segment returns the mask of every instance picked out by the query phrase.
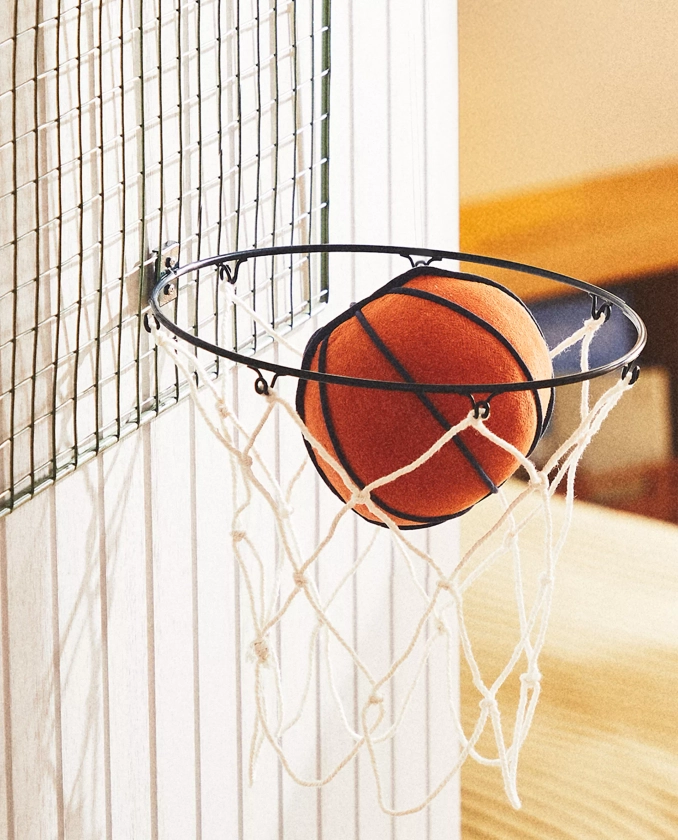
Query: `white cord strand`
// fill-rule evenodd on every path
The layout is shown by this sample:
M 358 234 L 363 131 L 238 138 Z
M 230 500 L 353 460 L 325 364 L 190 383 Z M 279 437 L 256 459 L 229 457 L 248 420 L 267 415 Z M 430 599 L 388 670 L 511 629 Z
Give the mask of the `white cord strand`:
M 573 516 L 575 473 L 584 450 L 630 384 L 621 378 L 590 407 L 588 382 L 582 386 L 579 424 L 540 470 L 514 446 L 500 437 L 471 412 L 413 461 L 359 489 L 342 466 L 305 427 L 292 404 L 271 386 L 260 399 L 261 411 L 248 430 L 195 356 L 159 329 L 151 329 L 156 343 L 180 370 L 203 420 L 229 453 L 232 470 L 231 552 L 239 567 L 253 634 L 248 653 L 253 665 L 254 719 L 247 773 L 252 784 L 264 744 L 270 745 L 289 777 L 302 786 L 319 787 L 329 783 L 361 752 L 366 752 L 375 781 L 379 805 L 386 814 L 396 816 L 420 812 L 444 789 L 468 757 L 500 770 L 507 796 L 513 807 L 520 807 L 517 783 L 519 755 L 529 733 L 541 691 L 539 658 L 545 642 L 557 566 Z M 470 428 L 510 454 L 525 469 L 530 483 L 510 501 L 500 488 L 498 515 L 489 515 L 486 531 L 451 571 L 444 572 L 445 561 L 422 547 L 373 502 L 373 491 L 419 468 L 459 433 Z M 461 747 L 427 795 L 404 809 L 386 802 L 379 749 L 403 730 L 406 720 L 417 714 L 415 698 L 427 670 L 433 670 L 437 650 L 444 663 L 446 704 L 450 709 L 446 729 Z M 370 666 L 341 626 L 337 599 L 356 579 L 365 563 L 378 562 L 381 543 L 394 547 L 399 577 L 411 588 L 410 604 L 418 613 L 390 661 Z M 277 481 L 261 452 L 261 445 L 274 412 L 279 424 L 288 423 L 293 435 L 300 434 L 343 481 L 349 497 L 328 520 L 313 547 L 296 535 L 309 533 L 303 504 L 295 501 L 305 480 L 306 454 L 284 485 Z M 489 681 L 476 658 L 464 611 L 465 595 L 506 556 L 511 561 L 517 629 L 503 669 Z M 338 758 L 317 778 L 307 778 L 290 762 L 283 735 L 305 724 L 315 680 L 326 672 L 331 700 L 347 745 L 337 744 Z M 387 533 L 375 527 L 364 548 L 324 595 L 310 572 L 324 561 L 348 513 L 359 506 L 387 527 Z M 460 643 L 479 698 L 479 712 L 470 734 L 464 732 L 457 710 L 453 615 Z M 297 671 L 289 675 L 277 657 L 275 635 L 303 607 L 312 622 Z M 543 560 L 537 579 L 531 578 L 522 559 L 520 536 L 529 523 L 542 522 Z M 603 320 L 592 318 L 550 352 L 553 357 L 580 342 L 581 370 L 588 370 L 590 345 Z M 359 699 L 357 719 L 351 723 L 352 696 L 347 698 L 336 667 L 340 660 L 354 671 Z M 519 669 L 520 690 L 514 710 L 500 708 L 499 691 Z M 565 517 L 557 529 L 551 514 L 551 496 L 565 482 Z M 292 349 L 234 294 L 231 299 L 286 348 Z M 485 731 L 493 737 L 497 753 L 485 756 L 477 744 Z M 260 541 L 265 530 L 275 534 L 276 552 Z M 423 580 L 433 582 L 429 592 Z M 534 593 L 526 598 L 529 583 Z M 384 599 L 384 591 L 371 597 Z

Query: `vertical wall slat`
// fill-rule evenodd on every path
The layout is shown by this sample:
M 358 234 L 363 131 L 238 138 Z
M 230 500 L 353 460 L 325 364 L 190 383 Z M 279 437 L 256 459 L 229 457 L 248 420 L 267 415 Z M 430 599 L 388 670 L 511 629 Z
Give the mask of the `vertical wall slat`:
M 9 652 L 9 691 L 12 739 L 11 743 L 14 825 L 15 837 L 30 840 L 46 837 L 63 838 L 61 827 L 62 812 L 59 698 L 58 674 L 55 670 L 55 600 L 53 570 L 53 491 L 49 491 L 15 512 L 5 523 L 5 541 L 7 572 L 7 621 Z
M 255 769 L 254 782 L 250 787 L 249 776 L 250 753 L 255 717 L 254 687 L 255 683 L 255 663 L 251 647 L 256 638 L 250 611 L 249 601 L 244 582 L 241 580 L 241 639 L 240 664 L 242 700 L 243 799 L 244 832 L 246 838 L 268 837 L 277 840 L 284 830 L 286 815 L 284 811 L 281 790 L 286 785 L 280 771 L 277 757 L 267 742 L 263 744 Z M 256 533 L 270 572 L 270 564 L 275 556 L 276 546 L 274 531 L 270 515 L 255 494 L 250 507 L 238 521 L 238 528 L 251 529 Z M 246 430 L 254 429 L 265 407 L 264 402 L 254 392 L 252 371 L 238 369 L 234 374 L 239 415 Z M 268 466 L 275 471 L 275 442 L 269 426 L 257 442 L 257 448 L 267 459 Z M 264 679 L 270 688 L 271 670 L 262 668 Z M 274 630 L 268 639 L 271 645 L 277 645 L 277 637 Z M 274 702 L 273 695 L 267 690 L 267 703 Z M 237 503 L 242 504 L 244 496 L 240 488 Z M 255 584 L 258 593 L 258 577 Z
M 192 512 L 195 501 L 192 497 L 190 475 L 191 445 L 188 406 L 185 402 L 158 419 L 151 428 L 152 451 L 151 459 L 153 497 L 150 508 L 153 532 L 153 587 L 157 760 L 158 818 L 159 838 L 171 840 L 197 836 L 195 741 L 194 652 L 193 642 L 196 618 L 193 607 L 193 561 Z
M 99 491 L 96 461 L 91 461 L 64 483 L 57 483 L 54 488 L 56 519 L 56 577 L 58 585 L 58 609 L 63 777 L 65 839 L 76 840 L 83 837 L 104 838 L 106 833 L 106 781 L 103 688 L 100 570 Z
M 317 626 L 317 618 L 309 604 L 305 593 L 301 590 L 280 624 L 280 658 L 286 704 L 286 717 L 291 719 L 300 701 L 309 667 L 314 668 L 303 716 L 298 724 L 283 736 L 283 748 L 293 768 L 304 779 L 317 779 L 320 775 L 318 744 L 323 738 L 317 714 L 319 700 L 318 643 L 311 648 L 311 638 Z M 282 777 L 282 798 L 284 814 L 284 837 L 320 840 L 319 812 L 326 791 L 311 787 L 301 787 L 285 773 Z M 320 523 L 315 483 L 314 479 L 304 482 L 295 495 L 293 503 L 295 510 L 305 510 L 304 530 L 299 529 L 300 553 L 304 561 L 317 543 Z M 286 423 L 280 431 L 281 456 L 278 463 L 283 484 L 290 479 L 298 464 L 297 457 L 302 454 L 301 448 L 286 439 L 291 429 Z M 306 573 L 309 580 L 318 581 L 318 564 L 334 557 L 330 554 L 309 568 Z M 290 566 L 286 564 L 288 581 L 291 574 Z
M 460 655 L 459 651 L 457 618 L 454 609 L 448 609 L 443 616 L 449 628 L 450 657 L 448 661 L 446 646 L 436 645 L 431 657 L 428 680 L 429 687 L 428 734 L 429 770 L 430 786 L 434 787 L 448 774 L 459 753 L 459 740 L 451 718 L 450 701 L 459 714 L 460 709 L 459 686 Z M 459 825 L 461 810 L 461 770 L 451 780 L 429 810 L 429 833 L 431 840 L 446 836 L 450 825 Z M 458 521 L 452 521 L 429 531 L 428 538 L 429 550 L 434 557 L 440 558 L 443 570 L 449 574 L 458 561 L 459 529 Z M 448 668 L 449 669 L 451 701 L 447 691 Z M 429 591 L 432 591 L 432 576 L 429 580 Z
M 416 687 L 393 744 L 393 807 L 403 809 L 416 805 L 424 799 L 428 792 L 427 707 L 428 695 L 424 671 L 419 676 Z M 399 552 L 394 551 L 393 576 L 393 628 L 394 658 L 399 656 L 409 643 L 419 620 L 426 607 L 426 603 L 415 586 L 405 560 Z M 400 675 L 393 682 L 394 714 L 398 716 L 413 682 L 430 633 L 430 625 L 422 632 L 412 656 L 403 664 Z M 411 837 L 427 838 L 427 815 L 425 810 L 394 820 L 394 838 L 401 840 Z M 415 575 L 421 586 L 426 581 L 423 563 L 416 557 L 411 557 Z M 426 549 L 426 533 L 419 531 L 408 534 L 408 538 L 419 548 Z
M 358 806 L 357 783 L 359 758 L 346 768 L 327 786 L 321 790 L 319 837 L 328 840 L 336 836 L 351 840 L 356 838 L 356 810 Z M 342 721 L 331 689 L 324 652 L 321 657 L 318 735 L 323 774 L 327 773 L 353 745 Z M 362 529 L 350 514 L 341 523 L 331 546 L 318 561 L 314 575 L 325 603 L 354 564 L 358 555 L 358 531 Z M 335 684 L 349 723 L 358 732 L 360 724 L 355 715 L 355 694 L 359 681 L 353 661 L 331 636 L 329 646 Z M 318 476 L 313 484 L 314 495 L 311 503 L 316 509 L 317 529 L 309 519 L 306 549 L 309 553 L 327 531 L 340 505 L 339 500 L 328 491 L 323 481 Z M 355 646 L 356 601 L 353 580 L 347 580 L 328 611 L 332 621 L 348 643 Z M 329 310 L 338 313 L 346 309 L 355 296 L 350 282 L 333 286 Z M 329 263 L 334 276 L 350 275 L 350 255 L 334 255 Z M 322 316 L 322 322 L 328 317 L 326 311 Z
M 14 840 L 13 793 L 12 777 L 13 773 L 11 743 L 12 739 L 9 664 L 10 647 L 8 629 L 7 554 L 6 529 L 6 520 L 1 520 L 0 525 L 0 696 L 2 700 L 0 704 L 0 835 L 10 840 Z
M 231 549 L 231 491 L 229 459 L 225 449 L 211 433 L 196 430 L 195 445 L 197 539 L 198 564 L 197 579 L 199 623 L 198 627 L 202 801 L 202 824 L 204 838 L 235 837 L 239 836 L 238 769 L 238 701 L 239 683 L 237 669 L 237 621 L 235 589 L 236 575 Z M 194 414 L 194 424 L 203 422 Z
M 151 734 L 149 728 L 149 644 L 147 606 L 146 548 L 148 535 L 145 511 L 151 500 L 146 497 L 144 474 L 144 436 L 135 435 L 122 442 L 120 446 L 102 453 L 103 489 L 103 511 L 105 534 L 106 617 L 108 636 L 108 693 L 110 726 L 110 754 L 111 822 L 113 837 L 153 837 L 151 802 Z
M 320 814 L 320 838 L 338 836 L 350 840 L 354 839 L 356 798 L 355 782 L 356 768 L 355 763 L 345 768 L 321 793 Z M 321 662 L 318 734 L 323 773 L 327 773 L 354 744 L 340 718 L 336 700 L 331 689 L 325 654 L 322 650 Z M 348 516 L 343 519 L 336 537 L 337 549 L 327 553 L 318 564 L 316 573 L 320 592 L 325 603 L 354 564 L 356 555 L 353 516 Z M 356 730 L 354 715 L 354 697 L 356 678 L 354 663 L 333 637 L 329 638 L 329 650 L 334 681 L 350 725 Z M 348 579 L 330 606 L 329 614 L 333 623 L 348 642 L 353 643 L 355 608 L 352 580 Z M 324 483 L 318 478 L 315 483 L 318 509 L 319 533 L 324 536 L 339 506 L 338 500 L 326 491 Z
M 455 4 L 348 3 L 333 14 L 333 78 L 331 194 L 332 198 L 331 241 L 369 241 L 454 249 L 458 242 L 456 137 L 457 123 Z M 440 729 L 451 725 L 444 677 L 448 666 L 438 650 L 428 669 L 427 693 L 421 687 L 413 701 L 413 708 L 394 747 L 396 807 L 414 804 L 454 761 L 456 742 L 453 732 L 437 739 Z M 367 649 L 375 660 L 385 661 L 389 633 L 392 629 L 394 653 L 404 641 L 406 625 L 425 603 L 407 599 L 408 585 L 400 562 L 395 563 L 392 587 L 395 600 L 393 614 L 380 612 L 379 599 L 391 570 L 366 563 L 356 578 L 358 649 Z M 358 760 L 359 838 L 456 837 L 459 830 L 459 778 L 455 776 L 441 797 L 426 812 L 393 820 L 375 810 L 371 768 L 366 753 Z M 353 281 L 358 283 L 355 300 L 409 266 L 394 259 L 389 270 L 367 278 L 357 259 Z M 452 523 L 431 540 L 434 556 L 447 553 L 456 558 L 459 523 Z M 382 747 L 380 753 L 384 775 L 384 799 L 390 806 L 389 752 Z M 385 36 L 375 42 L 373 32 L 377 30 Z

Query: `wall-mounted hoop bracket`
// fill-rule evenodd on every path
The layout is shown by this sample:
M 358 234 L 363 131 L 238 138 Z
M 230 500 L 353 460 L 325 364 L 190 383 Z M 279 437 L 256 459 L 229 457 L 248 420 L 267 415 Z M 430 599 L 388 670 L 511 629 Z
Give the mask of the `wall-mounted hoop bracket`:
M 160 287 L 158 298 L 158 305 L 162 306 L 176 299 L 178 292 L 178 285 L 176 277 L 176 272 L 179 267 L 180 244 L 175 241 L 167 241 L 158 249 L 153 251 L 157 255 L 155 288 Z

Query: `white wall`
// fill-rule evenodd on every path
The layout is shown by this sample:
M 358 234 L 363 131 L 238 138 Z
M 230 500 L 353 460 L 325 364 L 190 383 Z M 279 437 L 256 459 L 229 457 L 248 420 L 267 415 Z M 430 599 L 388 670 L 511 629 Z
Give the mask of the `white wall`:
M 460 1 L 459 8 L 461 201 L 528 190 L 551 184 L 587 178 L 619 168 L 642 167 L 678 155 L 678 64 L 675 57 L 678 40 L 678 7 L 673 0 L 597 0 L 514 0 Z
M 3 697 L 0 720 L 0 835 L 13 840 L 97 840 L 221 838 L 330 840 L 459 837 L 459 779 L 450 784 L 431 810 L 394 821 L 376 809 L 369 768 L 362 758 L 322 792 L 296 786 L 282 772 L 272 751 L 264 752 L 255 788 L 247 788 L 245 772 L 252 712 L 247 624 L 230 546 L 229 473 L 224 452 L 204 428 L 191 405 L 185 401 L 0 520 L 0 675 Z M 457 241 L 456 100 L 455 6 L 446 0 L 419 2 L 334 3 L 332 137 L 332 239 L 454 247 Z M 387 771 L 389 789 L 404 805 L 420 796 L 454 758 L 456 747 L 434 727 L 438 711 L 430 673 L 411 731 L 412 742 L 394 748 Z M 401 643 L 399 631 L 413 608 L 393 560 L 359 581 L 344 621 L 353 626 L 363 650 L 386 650 Z M 333 733 L 326 722 L 329 699 L 315 686 L 315 721 L 297 756 L 314 770 Z M 344 274 L 333 275 L 333 307 L 339 308 L 389 278 L 365 273 L 347 259 Z M 457 561 L 457 526 L 453 524 L 422 540 L 441 541 L 449 564 Z M 235 383 L 244 414 L 257 410 L 249 372 Z M 351 562 L 362 538 L 357 527 L 351 542 L 339 547 L 336 564 Z M 318 481 L 310 515 L 322 523 L 326 501 Z M 272 444 L 285 460 L 286 441 Z M 290 660 L 301 655 L 289 644 Z

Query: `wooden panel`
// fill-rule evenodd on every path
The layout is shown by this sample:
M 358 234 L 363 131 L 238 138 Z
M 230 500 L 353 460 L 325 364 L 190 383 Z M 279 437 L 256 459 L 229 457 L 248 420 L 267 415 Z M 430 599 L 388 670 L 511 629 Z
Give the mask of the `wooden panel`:
M 1 520 L 0 525 L 0 695 L 2 699 L 0 706 L 0 768 L 4 768 L 4 772 L 0 772 L 0 836 L 14 840 L 14 827 L 12 793 L 11 730 L 11 697 L 10 693 L 8 624 L 9 620 L 7 590 L 7 548 L 5 530 L 6 520 Z
M 608 285 L 673 268 L 678 262 L 675 244 L 678 233 L 678 163 L 670 163 L 650 169 L 620 173 L 588 181 L 521 195 L 463 205 L 461 209 L 460 234 L 462 251 L 512 260 L 552 270 L 600 285 Z M 567 293 L 568 287 L 535 277 L 512 278 L 510 285 L 524 299 L 542 298 Z
M 284 805 L 284 789 L 287 781 L 273 750 L 266 741 L 262 746 L 256 766 L 252 785 L 249 777 L 251 748 L 255 722 L 255 660 L 251 650 L 256 637 L 244 575 L 239 575 L 239 613 L 241 694 L 242 699 L 240 724 L 243 742 L 242 788 L 243 792 L 243 826 L 245 838 L 284 837 L 287 814 Z M 262 576 L 267 580 L 266 593 L 270 600 L 272 572 L 277 554 L 276 538 L 270 510 L 255 491 L 249 506 L 238 520 L 238 527 L 251 532 L 262 560 L 262 569 L 254 562 L 252 553 L 243 549 L 244 562 L 251 574 L 255 591 L 259 593 L 259 587 Z M 266 407 L 253 388 L 254 379 L 251 371 L 239 369 L 233 372 L 234 391 L 228 395 L 238 405 L 238 413 L 245 429 L 252 433 Z M 279 465 L 276 436 L 271 425 L 267 425 L 256 445 L 274 475 Z M 262 678 L 270 720 L 276 721 L 272 668 L 262 667 Z M 273 628 L 268 637 L 269 644 L 275 645 L 280 658 L 284 660 L 283 668 L 294 665 L 295 650 L 289 650 L 289 664 L 287 646 L 280 648 L 278 628 Z M 242 505 L 245 495 L 241 484 L 238 491 L 238 503 Z M 309 790 L 302 791 L 302 801 L 308 801 Z M 229 531 L 233 526 L 233 519 L 228 519 Z M 239 445 L 244 445 L 243 438 L 239 437 Z M 229 540 L 229 553 L 232 553 L 232 544 Z M 309 746 L 308 753 L 313 754 L 313 748 Z
M 153 557 L 153 645 L 155 704 L 156 751 L 158 820 L 159 840 L 182 840 L 199 832 L 197 804 L 199 792 L 200 768 L 196 760 L 196 686 L 195 635 L 197 618 L 194 607 L 195 544 L 194 527 L 194 485 L 192 475 L 193 446 L 190 431 L 190 407 L 185 402 L 157 419 L 151 427 L 151 449 Z
M 430 780 L 428 738 L 430 694 L 428 690 L 427 671 L 424 667 L 393 744 L 393 759 L 392 806 L 401 811 L 417 805 L 427 796 Z M 393 551 L 392 582 L 393 612 L 392 639 L 394 659 L 401 656 L 411 642 L 414 632 L 427 605 L 425 595 L 419 588 L 426 589 L 427 574 L 424 562 L 416 556 L 410 557 L 412 570 L 400 551 Z M 411 655 L 403 665 L 388 690 L 393 704 L 393 717 L 399 715 L 425 652 L 433 624 L 429 623 L 423 631 Z M 427 837 L 428 815 L 425 810 L 394 820 L 394 840 L 405 840 L 409 837 Z M 408 538 L 414 545 L 425 551 L 428 543 L 426 531 L 409 532 Z M 436 674 L 436 687 L 440 688 L 444 683 Z
M 196 581 L 197 634 L 199 690 L 199 743 L 201 790 L 201 823 L 204 837 L 239 837 L 242 833 L 242 780 L 239 773 L 241 760 L 242 736 L 239 718 L 241 703 L 239 633 L 239 600 L 236 593 L 237 571 L 231 549 L 231 477 L 229 460 L 226 450 L 212 434 L 194 425 L 203 423 L 191 410 L 195 447 L 195 503 L 197 556 Z
M 67 480 L 56 484 L 54 490 L 56 517 L 56 570 L 58 611 L 64 815 L 64 837 L 68 840 L 78 840 L 83 837 L 104 838 L 106 831 L 108 772 L 105 763 L 105 750 L 107 743 L 104 696 L 101 585 L 101 540 L 99 463 L 91 461 Z
M 7 584 L 7 630 L 9 691 L 5 695 L 11 701 L 6 711 L 11 717 L 11 742 L 4 756 L 11 760 L 13 828 L 15 838 L 38 840 L 62 836 L 63 806 L 61 757 L 60 674 L 55 668 L 57 628 L 54 567 L 54 495 L 51 489 L 15 512 L 4 522 Z
M 460 749 L 458 734 L 453 722 L 451 706 L 458 711 L 459 707 L 459 650 L 457 622 L 455 611 L 450 609 L 445 612 L 445 620 L 450 633 L 444 645 L 436 645 L 431 657 L 428 674 L 429 705 L 428 710 L 428 732 L 430 789 L 440 783 L 448 774 L 456 761 Z M 429 837 L 433 840 L 446 836 L 450 825 L 457 825 L 461 811 L 461 772 L 457 772 L 430 807 Z M 464 527 L 462 518 L 431 529 L 428 535 L 428 550 L 439 563 L 445 574 L 450 574 L 459 560 L 459 541 Z M 430 574 L 428 584 L 429 593 L 432 589 L 434 576 Z
M 150 503 L 150 489 L 148 480 L 150 428 L 146 427 L 141 434 L 132 436 L 101 456 L 105 538 L 105 591 L 107 646 L 107 678 L 110 756 L 110 820 L 113 837 L 141 837 L 152 838 L 157 837 L 155 787 L 151 757 L 152 733 L 149 729 L 149 679 L 149 656 L 153 655 L 149 641 L 147 572 L 151 559 L 150 532 L 146 520 L 146 508 Z

